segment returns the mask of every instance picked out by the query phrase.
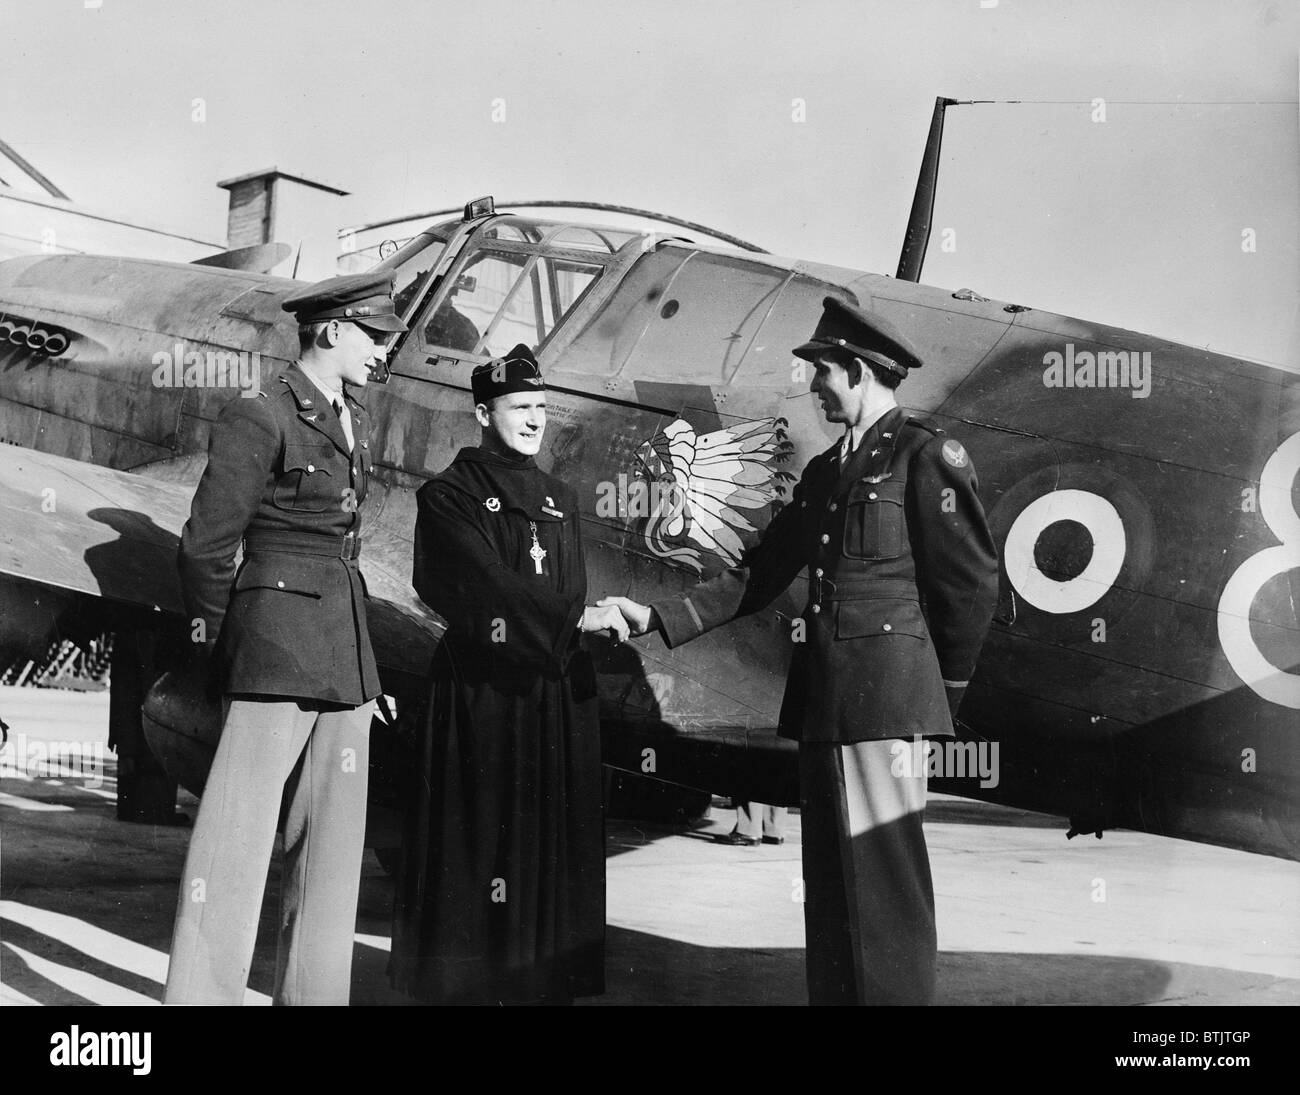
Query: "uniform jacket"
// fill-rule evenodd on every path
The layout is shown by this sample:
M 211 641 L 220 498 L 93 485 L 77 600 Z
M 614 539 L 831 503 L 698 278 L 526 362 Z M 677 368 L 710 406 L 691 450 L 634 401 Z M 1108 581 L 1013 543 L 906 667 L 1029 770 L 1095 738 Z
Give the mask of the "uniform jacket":
M 360 544 L 362 503 L 372 465 L 368 443 L 369 420 L 363 405 L 345 388 L 345 404 L 351 415 L 356 448 L 350 454 L 342 426 L 329 401 L 295 363 L 278 376 L 257 397 L 230 399 L 211 429 L 207 467 L 200 481 L 181 540 L 178 560 L 185 605 L 191 621 L 203 620 L 207 646 L 225 675 L 225 693 L 304 698 L 358 705 L 380 694 L 379 679 L 366 623 L 364 583 L 354 556 Z M 235 555 L 244 540 L 244 560 L 236 572 Z
M 780 735 L 798 740 L 847 742 L 909 736 L 946 737 L 953 733 L 945 682 L 960 689 L 970 678 L 996 606 L 998 579 L 996 550 L 979 500 L 975 471 L 963 446 L 895 407 L 867 430 L 845 468 L 840 467 L 839 444 L 810 461 L 791 499 L 740 563 L 680 598 L 654 603 L 666 642 L 672 647 L 730 620 L 766 607 L 806 566 L 810 599 L 802 617 L 803 641 L 796 641 L 779 722 Z

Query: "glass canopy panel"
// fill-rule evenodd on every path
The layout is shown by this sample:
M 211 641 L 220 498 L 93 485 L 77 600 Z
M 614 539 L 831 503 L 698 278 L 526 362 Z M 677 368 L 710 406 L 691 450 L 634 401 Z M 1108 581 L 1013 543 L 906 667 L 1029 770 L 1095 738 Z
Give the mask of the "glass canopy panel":
M 545 241 L 548 246 L 605 253 L 613 253 L 617 251 L 629 241 L 637 237 L 639 233 L 621 230 L 579 225 L 561 225 L 555 227 Z
M 425 294 L 429 278 L 445 249 L 445 237 L 435 230 L 416 237 L 383 264 L 383 268 L 391 269 L 394 274 L 394 303 L 397 314 L 407 320 Z

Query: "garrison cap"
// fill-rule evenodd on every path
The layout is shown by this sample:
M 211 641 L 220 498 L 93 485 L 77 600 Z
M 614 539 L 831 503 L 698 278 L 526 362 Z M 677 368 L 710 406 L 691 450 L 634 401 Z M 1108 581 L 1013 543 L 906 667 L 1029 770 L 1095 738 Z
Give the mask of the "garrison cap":
M 906 377 L 910 369 L 922 367 L 922 362 L 905 338 L 883 319 L 871 315 L 857 306 L 848 304 L 836 297 L 828 296 L 823 299 L 824 310 L 811 339 L 792 350 L 794 355 L 813 362 L 819 354 L 841 350 L 881 366 L 901 377 Z
M 519 392 L 539 391 L 545 389 L 538 364 L 531 350 L 524 344 L 518 344 L 502 358 L 489 361 L 476 367 L 471 374 L 471 387 L 475 404 L 486 403 L 499 396 Z
M 285 298 L 281 306 L 286 311 L 293 313 L 300 325 L 336 319 L 354 323 L 367 328 L 389 332 L 402 332 L 408 329 L 395 313 L 392 296 L 393 274 L 387 271 L 375 271 L 367 273 L 342 275 L 318 282 Z

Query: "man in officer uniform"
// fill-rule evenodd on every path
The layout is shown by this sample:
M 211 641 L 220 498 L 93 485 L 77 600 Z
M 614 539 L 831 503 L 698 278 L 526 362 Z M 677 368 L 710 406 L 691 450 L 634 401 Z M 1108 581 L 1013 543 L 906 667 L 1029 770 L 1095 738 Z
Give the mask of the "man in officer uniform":
M 953 719 L 993 616 L 998 582 L 996 551 L 979 501 L 974 467 L 962 444 L 898 408 L 893 390 L 921 360 L 889 324 L 836 297 L 827 297 L 813 338 L 793 351 L 815 367 L 810 390 L 819 397 L 826 420 L 845 425 L 844 439 L 809 462 L 790 500 L 739 564 L 680 597 L 641 607 L 623 597 L 603 600 L 623 609 L 634 634 L 657 626 L 670 647 L 767 605 L 807 566 L 810 604 L 792 634 L 796 641 L 779 722 L 780 735 L 799 741 L 808 982 L 811 1003 L 930 1003 L 934 995 L 937 955 L 932 884 L 922 828 L 926 776 L 895 764 L 898 739 L 953 737 Z
M 366 807 L 369 723 L 380 684 L 366 624 L 364 588 L 358 568 L 362 530 L 359 511 L 371 466 L 366 412 L 352 390 L 363 387 L 388 335 L 406 329 L 393 311 L 390 274 L 372 273 L 331 278 L 287 297 L 282 305 L 299 323 L 300 357 L 252 399 L 230 399 L 211 429 L 208 461 L 181 539 L 178 563 L 193 638 L 224 686 L 224 725 L 189 847 L 180 893 L 164 1002 L 240 1004 L 245 990 L 282 799 L 286 799 L 284 859 L 275 1003 L 347 1004 Z M 236 571 L 235 554 L 243 541 L 244 560 Z

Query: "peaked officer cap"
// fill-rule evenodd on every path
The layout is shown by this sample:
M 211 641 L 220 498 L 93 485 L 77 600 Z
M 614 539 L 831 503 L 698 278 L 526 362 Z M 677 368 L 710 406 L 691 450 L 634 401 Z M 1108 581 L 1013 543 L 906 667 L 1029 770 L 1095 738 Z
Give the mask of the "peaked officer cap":
M 813 362 L 819 354 L 840 350 L 877 364 L 902 377 L 906 377 L 910 369 L 922 367 L 922 362 L 906 339 L 888 322 L 834 296 L 826 296 L 823 301 L 824 310 L 811 339 L 792 350 L 794 355 Z
M 294 314 L 299 324 L 310 324 L 335 319 L 352 322 L 367 328 L 388 332 L 402 332 L 408 329 L 396 314 L 392 297 L 393 273 L 386 271 L 373 271 L 367 273 L 342 275 L 320 281 L 285 298 L 281 305 L 284 310 Z

